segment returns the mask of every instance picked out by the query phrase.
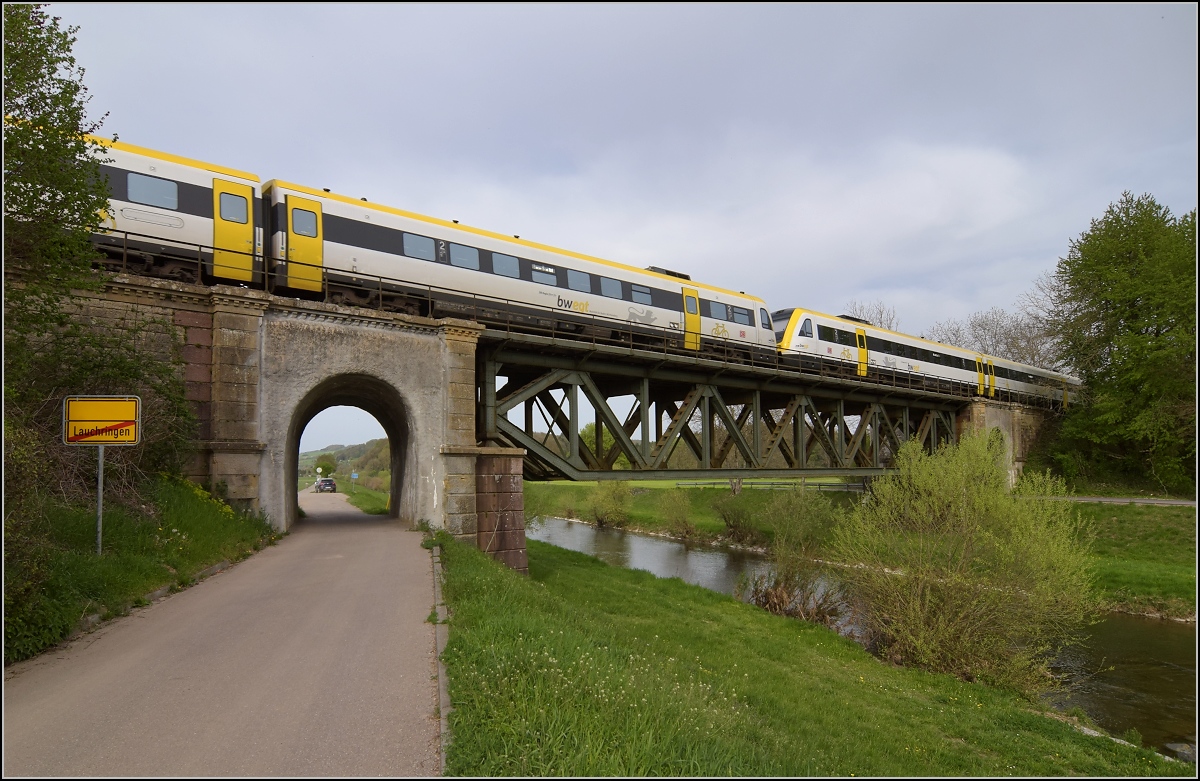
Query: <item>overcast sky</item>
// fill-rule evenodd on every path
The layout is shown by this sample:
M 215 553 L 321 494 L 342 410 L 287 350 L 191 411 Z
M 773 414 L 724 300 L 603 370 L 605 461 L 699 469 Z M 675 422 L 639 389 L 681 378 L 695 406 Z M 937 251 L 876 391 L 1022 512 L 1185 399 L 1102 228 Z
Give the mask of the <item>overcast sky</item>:
M 50 12 L 80 27 L 75 50 L 105 132 L 128 142 L 407 209 L 639 266 L 658 265 L 690 273 L 694 279 L 758 295 L 773 308 L 804 306 L 838 315 L 850 300 L 882 300 L 896 308 L 902 331 L 918 334 L 935 322 L 1014 303 L 1125 190 L 1150 194 L 1180 215 L 1197 204 L 1197 12 L 1195 4 L 1081 5 L 307 5 L 51 4 Z M 332 410 L 310 423 L 301 450 L 383 436 Z

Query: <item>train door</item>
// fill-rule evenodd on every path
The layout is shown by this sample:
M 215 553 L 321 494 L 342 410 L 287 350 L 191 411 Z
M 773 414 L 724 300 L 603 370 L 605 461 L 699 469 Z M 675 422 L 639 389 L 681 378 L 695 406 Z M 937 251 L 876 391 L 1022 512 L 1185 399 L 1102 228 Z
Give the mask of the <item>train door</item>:
M 856 338 L 858 359 L 857 362 L 857 376 L 867 377 L 868 354 L 866 337 L 864 329 L 858 328 L 856 331 Z
M 996 389 L 995 370 L 993 361 L 989 359 L 987 363 L 988 393 L 987 394 L 989 398 L 994 398 Z
M 318 292 L 322 291 L 323 240 L 321 204 L 314 200 L 303 198 L 288 194 L 286 198 L 287 216 L 287 287 Z
M 214 209 L 214 231 L 213 242 L 214 252 L 212 273 L 217 278 L 249 282 L 253 280 L 254 260 L 254 238 L 255 228 L 252 212 L 254 194 L 251 186 L 214 178 L 213 185 Z
M 700 346 L 700 335 L 701 321 L 699 310 L 698 291 L 694 289 L 683 288 L 684 308 L 684 320 L 685 340 L 684 345 L 686 349 L 698 350 Z
M 977 356 L 975 361 L 977 372 L 977 395 L 981 396 L 985 395 L 985 376 L 983 360 L 981 356 Z

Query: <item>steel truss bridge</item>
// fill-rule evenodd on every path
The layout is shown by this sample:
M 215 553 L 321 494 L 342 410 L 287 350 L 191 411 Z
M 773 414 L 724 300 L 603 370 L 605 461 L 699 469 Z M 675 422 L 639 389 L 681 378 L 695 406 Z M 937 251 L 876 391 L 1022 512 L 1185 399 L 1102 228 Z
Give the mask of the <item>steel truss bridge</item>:
M 956 439 L 956 415 L 971 395 L 964 386 L 907 375 L 858 377 L 853 364 L 821 363 L 805 368 L 745 361 L 743 356 L 698 354 L 661 345 L 620 345 L 553 334 L 537 334 L 489 326 L 477 345 L 478 439 L 526 450 L 525 478 L 536 480 L 670 479 L 823 476 L 869 476 L 882 474 L 903 442 L 915 438 L 927 449 Z M 689 452 L 698 466 L 691 468 L 668 467 L 673 453 L 682 448 Z M 581 413 L 585 405 L 595 410 L 594 438 L 582 436 Z M 615 468 L 623 455 L 628 468 Z

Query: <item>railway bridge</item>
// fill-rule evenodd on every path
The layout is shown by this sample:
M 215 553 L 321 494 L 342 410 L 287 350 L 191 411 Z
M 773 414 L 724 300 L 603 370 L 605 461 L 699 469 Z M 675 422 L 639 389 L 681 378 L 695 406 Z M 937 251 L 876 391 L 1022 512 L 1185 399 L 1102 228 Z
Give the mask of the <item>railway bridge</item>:
M 998 427 L 1006 434 L 1014 476 L 1047 410 L 966 395 L 962 389 L 901 377 L 799 371 L 765 358 L 688 352 L 672 342 L 595 337 L 503 322 L 473 322 L 470 310 L 432 318 L 286 298 L 240 287 L 199 285 L 117 274 L 81 303 L 80 317 L 96 327 L 119 329 L 136 320 L 161 322 L 163 343 L 182 345 L 183 377 L 201 426 L 187 476 L 218 489 L 237 505 L 264 512 L 280 531 L 295 522 L 299 437 L 312 417 L 331 406 L 356 406 L 375 416 L 388 435 L 391 455 L 391 513 L 410 523 L 425 522 L 473 542 L 518 570 L 526 570 L 522 479 L 735 478 L 881 474 L 902 442 L 915 438 L 928 447 L 956 439 L 967 429 Z

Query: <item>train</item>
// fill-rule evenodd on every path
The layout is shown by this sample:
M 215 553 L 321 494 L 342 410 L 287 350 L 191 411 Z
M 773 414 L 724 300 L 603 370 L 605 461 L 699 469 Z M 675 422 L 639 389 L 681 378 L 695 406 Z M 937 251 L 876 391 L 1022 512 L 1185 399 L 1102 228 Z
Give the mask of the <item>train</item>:
M 127 272 L 194 282 L 244 285 L 278 294 L 429 316 L 459 316 L 519 329 L 551 330 L 555 335 L 667 346 L 683 351 L 897 384 L 945 385 L 963 395 L 1066 402 L 1079 382 L 1066 375 L 886 330 L 860 320 L 794 307 L 771 312 L 762 298 L 692 280 L 689 274 L 654 266 L 643 269 L 510 236 L 293 183 L 112 140 L 91 137 L 103 154 L 102 171 L 111 189 L 110 207 L 93 243 Z

